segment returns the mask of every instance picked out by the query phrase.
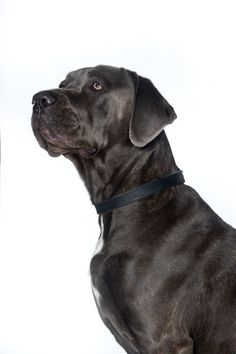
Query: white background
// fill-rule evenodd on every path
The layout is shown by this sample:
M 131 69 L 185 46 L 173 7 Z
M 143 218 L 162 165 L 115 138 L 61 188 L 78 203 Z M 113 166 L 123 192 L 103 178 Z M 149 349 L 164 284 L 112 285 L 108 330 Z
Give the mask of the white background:
M 38 145 L 32 133 L 30 124 L 32 95 L 39 90 L 56 87 L 68 72 L 81 67 L 102 64 L 126 67 L 150 78 L 176 110 L 179 119 L 166 129 L 178 166 L 184 171 L 187 184 L 191 184 L 222 218 L 236 227 L 235 199 L 236 195 L 236 169 L 235 165 L 236 135 L 236 89 L 236 44 L 235 37 L 236 29 L 234 1 L 168 1 L 106 1 L 6 0 L 1 2 L 1 97 L 2 137 L 2 228 L 0 250 L 0 354 L 96 354 L 123 353 L 98 316 L 90 289 L 89 262 L 99 234 L 96 215 L 83 185 L 72 164 L 64 158 L 51 158 Z

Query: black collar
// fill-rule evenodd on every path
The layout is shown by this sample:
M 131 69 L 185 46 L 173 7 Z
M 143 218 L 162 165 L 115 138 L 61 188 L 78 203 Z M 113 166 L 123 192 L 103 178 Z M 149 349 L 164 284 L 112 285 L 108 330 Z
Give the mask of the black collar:
M 114 196 L 111 199 L 102 201 L 102 202 L 94 204 L 98 214 L 100 214 L 111 211 L 118 208 L 122 207 L 135 201 L 148 196 L 161 193 L 161 192 L 165 191 L 171 187 L 185 183 L 184 177 L 181 170 L 179 170 L 167 176 L 160 177 L 140 186 L 133 189 L 127 192 L 122 193 Z

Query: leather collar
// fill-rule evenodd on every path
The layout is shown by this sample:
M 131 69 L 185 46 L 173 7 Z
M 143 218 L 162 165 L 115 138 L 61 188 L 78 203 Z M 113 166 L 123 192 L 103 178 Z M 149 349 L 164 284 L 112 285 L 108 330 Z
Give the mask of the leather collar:
M 142 198 L 153 195 L 157 195 L 164 191 L 165 191 L 174 186 L 182 184 L 185 182 L 183 174 L 180 169 L 172 174 L 154 179 L 149 182 L 135 188 L 131 190 L 114 196 L 110 200 L 105 200 L 99 203 L 95 203 L 94 205 L 98 214 L 102 214 L 127 205 Z

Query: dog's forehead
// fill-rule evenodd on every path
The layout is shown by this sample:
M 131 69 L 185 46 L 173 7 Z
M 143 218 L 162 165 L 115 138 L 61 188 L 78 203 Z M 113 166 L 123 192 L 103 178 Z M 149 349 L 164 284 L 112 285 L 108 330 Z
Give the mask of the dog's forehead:
M 65 80 L 68 82 L 78 82 L 82 83 L 86 81 L 88 72 L 93 68 L 87 67 L 87 68 L 83 68 L 72 71 L 68 73 Z
M 119 78 L 122 74 L 122 70 L 119 68 L 111 66 L 103 65 L 99 65 L 95 67 L 94 67 L 88 71 L 88 76 L 100 76 L 106 79 L 110 79 L 111 80 L 117 78 Z
M 88 80 L 92 78 L 93 78 L 101 79 L 113 82 L 118 80 L 122 78 L 124 69 L 111 66 L 103 65 L 97 65 L 99 66 L 92 67 L 88 67 L 80 69 L 70 72 L 67 76 L 67 80 L 71 82 L 72 81 L 76 81 L 81 83 L 82 84 Z

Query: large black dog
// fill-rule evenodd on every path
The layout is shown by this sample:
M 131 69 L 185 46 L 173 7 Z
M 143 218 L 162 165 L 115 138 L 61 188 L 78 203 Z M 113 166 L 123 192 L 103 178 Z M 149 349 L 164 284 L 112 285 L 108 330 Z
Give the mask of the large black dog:
M 177 183 L 169 186 L 160 193 L 136 198 L 132 203 L 101 212 L 99 216 L 101 231 L 97 249 L 90 266 L 94 296 L 101 318 L 128 354 L 236 354 L 236 231 L 215 214 L 211 209 L 191 187 Z M 107 66 L 98 66 L 70 72 L 58 88 L 37 93 L 33 98 L 32 128 L 39 143 L 52 156 L 63 155 L 74 163 L 86 185 L 93 203 L 97 204 L 150 182 L 154 179 L 174 176 L 178 170 L 163 128 L 177 117 L 175 112 L 150 81 L 129 70 Z

